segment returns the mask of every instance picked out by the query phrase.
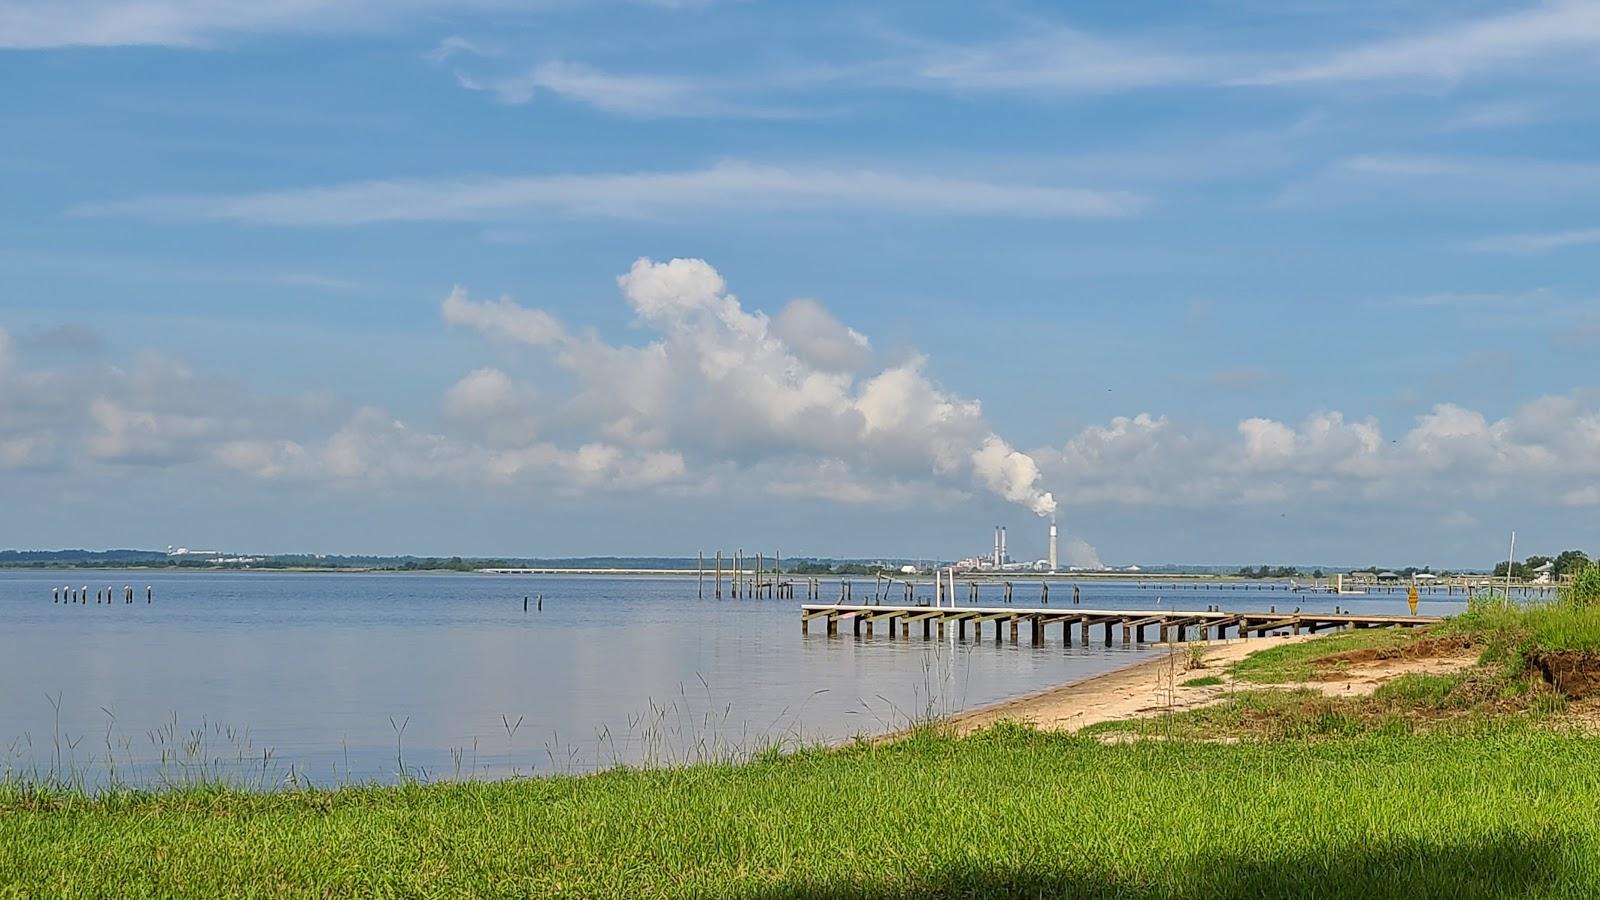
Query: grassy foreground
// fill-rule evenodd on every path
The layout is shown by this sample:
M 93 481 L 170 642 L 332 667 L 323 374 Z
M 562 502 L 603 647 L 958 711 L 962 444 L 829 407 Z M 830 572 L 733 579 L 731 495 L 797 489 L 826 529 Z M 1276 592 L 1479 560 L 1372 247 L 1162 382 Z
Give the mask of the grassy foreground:
M 1265 897 L 1600 897 L 1600 741 L 1523 726 L 1488 726 L 1466 734 L 1370 734 L 1320 741 L 1225 744 L 1149 741 L 1118 745 L 1003 726 L 962 740 L 925 734 L 893 745 L 767 757 L 749 764 L 533 780 L 259 795 L 211 790 L 97 798 L 15 789 L 0 793 L 0 896 L 297 896 L 894 897 L 1063 896 L 1149 898 Z

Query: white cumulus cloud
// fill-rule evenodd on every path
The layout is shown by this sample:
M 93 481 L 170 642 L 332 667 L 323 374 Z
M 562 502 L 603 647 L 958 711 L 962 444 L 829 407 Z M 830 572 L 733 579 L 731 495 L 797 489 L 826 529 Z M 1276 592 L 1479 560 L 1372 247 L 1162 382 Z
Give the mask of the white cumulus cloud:
M 911 478 L 975 486 L 1045 516 L 1054 511 L 1054 498 L 1041 488 L 1038 464 L 997 435 L 985 421 L 979 403 L 950 395 L 927 378 L 920 357 L 873 371 L 859 369 L 869 360 L 870 343 L 810 299 L 791 304 L 775 319 L 743 305 L 712 266 L 699 259 L 640 260 L 617 280 L 627 304 L 654 337 L 645 347 L 609 345 L 591 336 L 579 336 L 544 313 L 503 300 L 479 302 L 454 292 L 445 302 L 446 319 L 496 338 L 545 349 L 575 380 L 576 388 L 561 418 L 567 426 L 644 450 L 680 453 L 692 463 L 731 460 L 748 465 L 779 458 L 806 458 L 829 473 L 836 494 L 842 495 L 840 472 L 847 469 L 857 483 Z

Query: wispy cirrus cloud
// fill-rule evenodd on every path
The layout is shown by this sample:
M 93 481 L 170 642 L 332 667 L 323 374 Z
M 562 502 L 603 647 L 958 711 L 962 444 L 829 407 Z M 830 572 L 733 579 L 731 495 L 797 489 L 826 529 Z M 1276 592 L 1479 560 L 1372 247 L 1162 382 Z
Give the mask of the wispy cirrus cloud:
M 1483 202 L 1521 206 L 1570 205 L 1600 192 L 1600 164 L 1584 161 L 1515 157 L 1390 154 L 1361 154 L 1335 160 L 1317 173 L 1284 188 L 1275 201 L 1284 206 L 1329 204 L 1344 205 L 1370 200 L 1389 202 L 1403 192 L 1448 204 Z
M 734 98 L 735 86 L 733 82 L 655 74 L 619 74 L 565 61 L 546 61 L 514 75 L 479 76 L 456 71 L 457 83 L 469 90 L 488 93 L 504 105 L 525 105 L 546 94 L 614 114 L 640 119 L 705 117 L 792 118 L 808 115 L 804 112 L 761 103 L 745 103 Z
M 339 227 L 401 222 L 487 222 L 551 215 L 578 218 L 631 218 L 739 211 L 865 211 L 927 215 L 1036 218 L 1124 218 L 1139 214 L 1147 200 L 1130 192 L 919 173 L 724 162 L 702 169 L 656 172 L 379 180 L 239 195 L 160 195 L 75 207 L 70 214 L 86 217 L 125 218 L 174 223 L 233 222 L 264 225 Z
M 954 90 L 978 92 L 1092 93 L 1215 81 L 1228 64 L 1220 58 L 1164 49 L 1100 37 L 1077 29 L 1057 26 L 1033 31 L 1025 36 L 975 44 L 927 44 L 922 52 L 884 70 L 883 80 L 904 85 L 936 86 Z
M 1600 228 L 1586 228 L 1555 232 L 1511 234 L 1488 237 L 1469 243 L 1468 249 L 1479 252 L 1519 254 L 1536 254 L 1555 251 L 1574 247 L 1600 244 Z
M 1456 80 L 1490 69 L 1520 64 L 1546 64 L 1557 55 L 1588 51 L 1600 46 L 1600 4 L 1591 0 L 1555 0 L 1518 11 L 1469 21 L 1444 24 L 1431 31 L 1336 51 L 1307 63 L 1273 69 L 1236 80 L 1241 85 L 1286 85 L 1418 78 Z
M 292 0 L 288 2 L 258 2 L 254 0 L 3 0 L 0 4 L 0 47 L 31 49 L 80 46 L 202 46 L 229 34 L 270 32 L 334 32 L 377 29 L 399 17 L 454 7 L 491 5 L 453 0 L 395 0 L 389 3 L 372 0 Z
M 413 21 L 460 13 L 526 14 L 557 6 L 560 0 L 0 0 L 0 48 L 39 49 L 70 47 L 156 46 L 181 47 L 206 46 L 233 35 L 298 33 L 309 34 L 338 34 L 380 31 Z M 652 0 L 633 0 L 647 5 L 667 8 L 695 5 Z M 439 47 L 447 55 L 465 48 L 448 40 Z

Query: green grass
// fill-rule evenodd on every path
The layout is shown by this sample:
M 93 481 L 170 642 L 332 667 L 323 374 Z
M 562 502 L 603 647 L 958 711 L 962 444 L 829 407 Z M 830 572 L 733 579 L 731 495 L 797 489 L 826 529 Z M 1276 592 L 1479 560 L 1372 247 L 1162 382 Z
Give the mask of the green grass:
M 746 764 L 525 781 L 265 794 L 200 789 L 88 799 L 79 794 L 0 789 L 0 896 L 223 896 L 922 897 L 1053 896 L 1122 898 L 1301 897 L 1575 897 L 1600 895 L 1600 806 L 1581 800 L 1600 792 L 1600 742 L 1511 726 L 1462 735 L 1365 735 L 1299 744 L 1257 743 L 1226 745 L 1150 741 L 1120 746 L 1002 727 L 962 740 L 923 734 L 896 745 L 770 757 Z
M 1445 622 L 1441 627 L 1446 632 L 1453 630 L 1473 635 L 1491 649 L 1490 658 L 1510 657 L 1536 650 L 1553 651 L 1559 650 L 1600 651 L 1600 605 L 1573 602 L 1570 592 L 1557 602 L 1524 605 L 1493 597 L 1474 598 L 1467 611 Z
M 1429 709 L 1443 709 L 1449 707 L 1467 678 L 1466 673 L 1443 674 L 1409 673 L 1394 678 L 1378 686 L 1373 696 L 1376 701 Z
M 1220 676 L 1214 675 L 1192 678 L 1180 683 L 1182 687 L 1198 687 L 1215 686 L 1223 684 L 1225 680 Z
M 1600 563 L 1592 563 L 1576 574 L 1572 582 L 1562 590 L 1562 599 L 1570 604 L 1588 606 L 1600 605 Z
M 1267 684 L 1277 684 L 1307 681 L 1316 673 L 1318 660 L 1336 653 L 1360 649 L 1396 646 L 1414 638 L 1414 633 L 1395 629 L 1366 629 L 1340 632 L 1308 641 L 1281 645 L 1258 651 L 1234 664 L 1230 669 L 1236 680 Z

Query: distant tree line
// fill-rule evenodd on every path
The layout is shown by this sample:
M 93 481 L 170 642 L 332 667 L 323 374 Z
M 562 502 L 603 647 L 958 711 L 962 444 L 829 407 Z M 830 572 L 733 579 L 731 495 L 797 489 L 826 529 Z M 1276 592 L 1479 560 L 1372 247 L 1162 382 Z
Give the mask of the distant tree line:
M 1297 567 L 1260 565 L 1256 567 L 1242 567 L 1233 574 L 1237 577 L 1256 579 L 1280 579 L 1300 577 L 1306 577 L 1308 573 L 1304 573 Z M 1322 569 L 1318 568 L 1309 573 L 1309 577 L 1318 578 L 1326 577 Z
M 882 574 L 898 574 L 898 567 L 893 567 L 883 563 L 862 563 L 856 562 L 844 563 L 822 560 L 807 559 L 784 562 L 783 571 L 788 574 L 805 575 L 872 576 Z
M 1558 579 L 1576 576 L 1591 564 L 1591 557 L 1581 550 L 1566 550 L 1553 557 L 1540 555 L 1533 555 L 1520 562 L 1498 562 L 1492 573 L 1498 577 L 1506 577 L 1508 570 L 1512 579 L 1530 579 L 1535 577 L 1537 570 L 1547 564 L 1553 564 L 1552 577 Z
M 1449 570 L 1443 570 L 1437 573 L 1432 570 L 1431 566 L 1418 567 L 1412 566 L 1393 568 L 1381 567 L 1374 565 L 1363 568 L 1351 570 L 1352 574 L 1365 574 L 1376 575 L 1382 572 L 1391 572 L 1404 578 L 1409 578 L 1416 575 L 1427 574 L 1450 575 L 1457 574 Z

